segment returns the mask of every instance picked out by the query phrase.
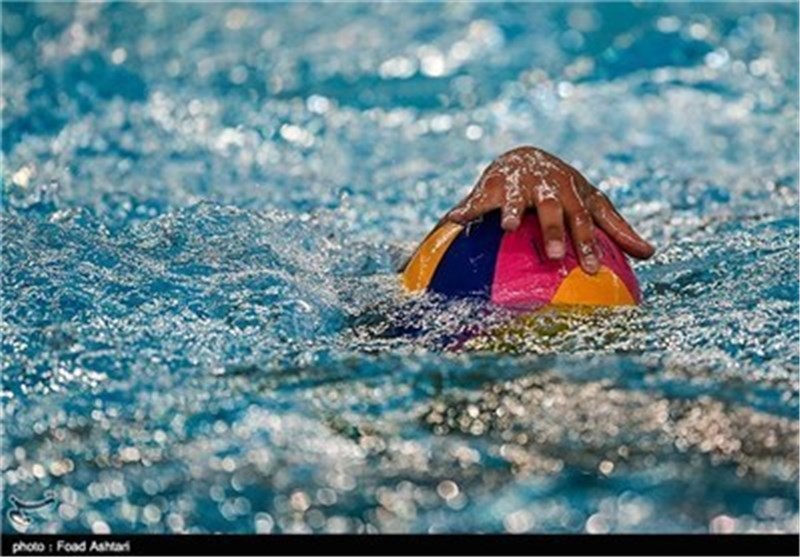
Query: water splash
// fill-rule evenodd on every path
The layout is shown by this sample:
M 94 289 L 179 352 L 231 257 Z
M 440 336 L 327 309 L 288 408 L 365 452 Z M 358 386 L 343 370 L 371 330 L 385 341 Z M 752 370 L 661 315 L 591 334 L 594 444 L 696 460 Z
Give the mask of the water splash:
M 35 501 L 52 489 L 58 507 L 29 517 L 28 532 L 509 531 L 797 531 L 798 306 L 797 301 L 797 10 L 783 5 L 648 5 L 451 5 L 325 5 L 325 17 L 309 17 L 307 5 L 3 5 L 2 332 L 3 496 Z M 553 151 L 583 170 L 660 249 L 654 261 L 637 266 L 646 302 L 642 308 L 586 312 L 545 310 L 524 318 L 474 302 L 403 296 L 393 271 L 428 229 L 475 181 L 481 168 L 506 148 L 529 142 Z

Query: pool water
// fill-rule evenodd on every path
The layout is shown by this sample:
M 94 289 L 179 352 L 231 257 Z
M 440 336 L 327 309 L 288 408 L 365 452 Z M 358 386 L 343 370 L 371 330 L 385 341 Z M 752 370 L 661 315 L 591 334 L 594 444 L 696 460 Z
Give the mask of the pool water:
M 21 517 L 3 512 L 3 531 L 52 532 L 794 532 L 798 531 L 798 9 L 796 4 L 261 4 L 4 4 L 2 8 L 2 413 L 2 501 L 55 499 Z M 492 335 L 473 333 L 509 323 L 510 314 L 476 301 L 405 297 L 394 270 L 496 155 L 520 143 L 537 145 L 567 159 L 601 187 L 659 251 L 651 261 L 635 264 L 646 302 L 641 307 L 582 312 L 545 310 Z

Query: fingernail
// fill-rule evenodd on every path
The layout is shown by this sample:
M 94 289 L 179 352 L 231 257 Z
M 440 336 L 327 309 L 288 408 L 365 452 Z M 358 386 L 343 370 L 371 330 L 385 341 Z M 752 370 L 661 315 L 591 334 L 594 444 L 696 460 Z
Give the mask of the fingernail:
M 504 230 L 515 230 L 519 225 L 519 219 L 514 216 L 509 216 L 504 218 L 502 222 L 502 226 Z
M 591 273 L 597 272 L 599 269 L 599 261 L 597 257 L 592 253 L 585 256 L 583 261 L 585 266 L 586 270 Z
M 563 242 L 559 240 L 551 240 L 546 243 L 546 252 L 549 258 L 554 259 L 560 259 L 564 257 L 565 253 L 565 246 Z

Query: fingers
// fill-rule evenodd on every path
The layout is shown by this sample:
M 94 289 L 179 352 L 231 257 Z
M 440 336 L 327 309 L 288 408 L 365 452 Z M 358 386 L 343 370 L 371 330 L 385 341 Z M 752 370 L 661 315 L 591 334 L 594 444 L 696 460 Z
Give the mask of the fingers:
M 457 207 L 448 213 L 447 218 L 450 220 L 459 224 L 466 224 L 474 220 L 493 209 L 497 208 L 496 204 L 493 206 L 484 199 L 477 196 L 470 196 Z
M 598 249 L 595 241 L 593 219 L 591 214 L 578 194 L 573 177 L 569 176 L 569 183 L 561 187 L 563 209 L 568 223 L 580 264 L 584 271 L 590 274 L 594 274 L 598 272 L 600 265 Z
M 534 200 L 537 211 L 544 242 L 546 255 L 551 259 L 560 259 L 564 257 L 566 253 L 566 248 L 564 240 L 564 218 L 562 206 L 555 194 L 548 188 L 537 188 Z
M 520 192 L 514 192 L 507 196 L 501 208 L 502 215 L 501 222 L 502 228 L 507 231 L 515 231 L 519 226 L 526 208 L 526 203 Z
M 504 203 L 501 194 L 503 184 L 499 183 L 503 178 L 500 176 L 491 174 L 482 176 L 479 182 L 473 191 L 454 209 L 447 214 L 447 219 L 460 224 L 466 224 L 471 221 L 476 219 L 486 213 L 501 207 Z
M 599 226 L 628 254 L 639 259 L 647 259 L 654 254 L 655 248 L 640 236 L 615 209 L 608 197 L 592 186 L 592 190 L 587 197 L 587 206 Z

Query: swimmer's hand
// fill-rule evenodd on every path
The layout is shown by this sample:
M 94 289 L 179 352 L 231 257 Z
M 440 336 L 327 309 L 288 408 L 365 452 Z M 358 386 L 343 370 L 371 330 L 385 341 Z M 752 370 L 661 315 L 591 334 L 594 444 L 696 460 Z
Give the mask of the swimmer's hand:
M 547 255 L 552 259 L 562 259 L 566 253 L 564 227 L 567 222 L 582 267 L 587 273 L 594 274 L 599 270 L 600 265 L 598 248 L 594 238 L 594 224 L 600 226 L 625 252 L 638 259 L 647 259 L 653 255 L 655 249 L 639 235 L 618 213 L 605 194 L 592 185 L 577 170 L 558 158 L 538 148 L 525 146 L 511 150 L 500 156 L 488 166 L 471 192 L 446 218 L 460 224 L 465 224 L 488 212 L 500 208 L 502 215 L 501 223 L 504 230 L 517 230 L 526 208 L 536 208 L 541 226 Z

